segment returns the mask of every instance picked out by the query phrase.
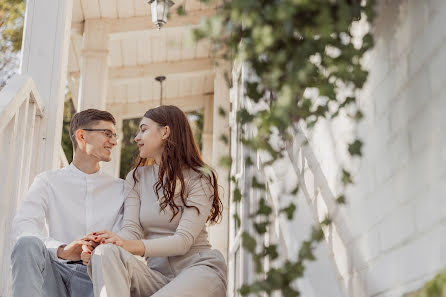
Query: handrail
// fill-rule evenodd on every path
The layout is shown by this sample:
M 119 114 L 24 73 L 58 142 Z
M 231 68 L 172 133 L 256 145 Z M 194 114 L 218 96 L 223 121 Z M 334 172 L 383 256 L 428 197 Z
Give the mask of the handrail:
M 310 142 L 302 125 L 295 125 L 292 130 L 294 136 L 286 146 L 289 158 L 296 174 L 297 174 L 300 188 L 311 210 L 314 221 L 320 223 L 321 218 L 330 217 L 333 227 L 324 229 L 325 237 L 325 242 L 329 252 L 329 258 L 334 269 L 339 287 L 342 291 L 344 296 L 350 296 L 349 291 L 343 279 L 344 277 L 341 272 L 336 260 L 334 257 L 335 253 L 334 249 L 333 238 L 337 238 L 339 244 L 347 245 L 350 238 L 352 238 L 350 231 L 344 217 L 339 213 L 340 207 L 336 202 L 336 198 L 321 167 L 320 162 L 312 148 Z M 312 180 L 312 184 L 307 186 L 305 175 L 311 172 Z M 364 284 L 359 284 L 356 289 L 364 294 L 365 290 Z M 364 261 L 361 257 L 357 257 L 354 261 Z M 346 266 L 352 265 L 350 262 Z M 352 260 L 348 257 L 347 261 Z M 323 203 L 323 207 L 319 206 Z
M 44 110 L 44 106 L 41 100 L 38 92 L 34 82 L 30 76 L 26 75 L 17 75 L 12 78 L 0 92 L 0 131 L 2 131 L 6 125 L 13 117 L 17 109 L 27 98 L 26 94 L 31 95 L 30 100 L 37 105 L 37 116 L 43 116 Z
M 320 210 L 325 208 L 318 207 L 318 203 L 323 202 L 327 213 L 332 220 L 335 228 L 325 229 L 326 237 L 325 244 L 328 250 L 327 254 L 339 289 L 339 292 L 333 292 L 333 296 L 338 296 L 340 292 L 344 297 L 349 295 L 342 277 L 341 273 L 334 257 L 332 236 L 335 231 L 343 243 L 348 235 L 348 229 L 342 216 L 338 216 L 339 208 L 335 201 L 336 199 L 322 171 L 318 160 L 309 144 L 309 140 L 302 125 L 293 125 L 290 130 L 292 136 L 290 141 L 284 143 L 287 153 L 286 159 L 289 164 L 296 174 L 300 192 L 305 198 L 308 209 L 308 213 L 315 224 L 320 224 L 321 215 Z M 282 247 L 286 245 L 284 234 L 289 235 L 293 226 L 288 220 L 278 220 L 279 229 L 278 239 Z M 275 212 L 282 207 L 287 205 L 284 198 L 278 199 L 269 188 L 270 200 L 271 204 Z M 251 112 L 255 112 L 269 107 L 262 102 L 254 104 L 252 101 L 248 100 L 244 102 L 246 108 Z M 274 166 L 262 166 L 262 174 L 265 174 L 266 179 L 274 182 L 277 178 Z M 259 153 L 259 159 L 261 164 L 265 164 L 270 158 L 267 153 Z M 307 184 L 307 173 L 311 178 L 310 184 Z M 361 285 L 358 290 L 365 291 Z
M 0 190 L 0 296 L 9 296 L 10 254 L 12 248 L 11 223 L 18 204 L 22 201 L 30 184 L 39 170 L 38 157 L 42 141 L 41 132 L 42 122 L 45 116 L 44 106 L 32 78 L 27 75 L 15 75 L 0 92 L 0 179 L 1 183 Z

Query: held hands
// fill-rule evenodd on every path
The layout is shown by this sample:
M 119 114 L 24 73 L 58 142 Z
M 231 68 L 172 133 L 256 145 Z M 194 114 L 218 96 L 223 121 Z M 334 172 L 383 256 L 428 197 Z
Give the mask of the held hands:
M 85 249 L 89 249 L 93 250 L 98 244 L 94 241 L 94 236 L 88 235 L 74 241 L 67 245 L 60 246 L 57 251 L 57 256 L 62 259 L 68 260 L 77 261 L 81 260 L 81 252 Z
M 94 242 L 95 242 L 96 246 L 92 247 L 91 245 L 86 245 L 82 246 L 81 258 L 84 265 L 88 265 L 91 257 L 91 254 L 95 247 L 100 244 L 105 244 L 110 243 L 121 247 L 131 253 L 135 255 L 144 256 L 145 251 L 145 247 L 141 240 L 125 240 L 120 237 L 114 233 L 110 231 L 104 230 L 105 231 L 100 231 L 89 234 L 89 238 L 93 238 Z

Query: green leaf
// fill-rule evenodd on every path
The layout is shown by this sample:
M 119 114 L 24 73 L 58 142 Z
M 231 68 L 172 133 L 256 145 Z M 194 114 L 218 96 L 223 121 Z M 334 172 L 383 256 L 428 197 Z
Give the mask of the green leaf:
M 292 190 L 290 194 L 294 196 L 298 194 L 300 186 L 299 188 L 299 184 L 297 184 L 293 190 Z
M 219 161 L 219 165 L 225 168 L 230 169 L 232 164 L 232 160 L 230 156 L 226 155 L 227 156 L 222 156 Z
M 221 136 L 220 134 L 220 139 L 223 143 L 227 145 L 229 143 L 228 136 L 223 134 Z
M 237 229 L 239 229 L 241 225 L 241 220 L 238 214 L 234 213 L 233 216 L 234 221 Z
M 180 16 L 188 15 L 187 14 L 187 13 L 185 9 L 184 10 L 184 5 L 179 5 L 181 6 L 178 6 L 177 10 L 177 14 Z
M 300 293 L 290 286 L 285 286 L 281 289 L 283 297 L 297 297 L 301 296 Z
M 353 183 L 352 178 L 350 172 L 346 171 L 348 170 L 342 169 L 342 183 L 345 185 L 351 184 Z
M 236 187 L 233 192 L 233 202 L 240 202 L 242 198 L 242 195 L 240 189 L 237 187 Z
M 267 227 L 269 226 L 270 222 L 262 222 L 258 223 L 255 223 L 253 224 L 254 228 L 258 234 L 265 234 L 267 231 Z
M 245 109 L 242 109 L 237 112 L 237 122 L 239 122 L 241 124 L 245 124 L 250 122 L 256 117 L 252 115 Z
M 364 116 L 362 112 L 361 111 L 357 111 L 354 117 L 355 121 L 359 122 L 360 121 L 364 118 Z
M 257 245 L 256 241 L 250 234 L 245 231 L 245 232 L 242 233 L 241 237 L 242 241 L 242 245 L 246 250 L 252 254 L 255 254 L 256 245 Z
M 219 106 L 218 111 L 220 117 L 225 117 L 227 113 L 224 108 L 220 107 Z
M 268 288 L 269 287 L 273 289 L 280 289 L 285 285 L 287 281 L 286 278 L 280 270 L 272 268 L 267 274 L 267 278 L 266 280 L 268 284 Z
M 248 168 L 249 167 L 251 166 L 255 164 L 253 162 L 251 158 L 251 157 L 248 156 L 245 160 L 245 164 Z
M 310 241 L 304 241 L 299 251 L 299 259 L 306 260 L 314 261 L 315 259 L 314 252 L 313 254 L 313 249 L 312 245 Z
M 232 183 L 236 183 L 237 182 L 236 177 L 237 176 L 231 175 L 230 180 Z
M 277 259 L 279 256 L 279 254 L 277 250 L 277 245 L 271 244 L 273 245 L 266 246 L 264 250 L 264 254 L 270 258 L 272 260 Z
M 289 281 L 290 280 L 294 280 L 294 279 L 302 277 L 305 270 L 305 267 L 302 260 L 299 260 L 295 262 L 286 261 L 284 265 L 283 264 L 283 268 L 287 273 Z
M 332 219 L 328 216 L 327 215 L 321 223 L 322 226 L 327 226 L 331 224 L 332 223 Z
M 268 216 L 272 213 L 272 209 L 269 205 L 268 207 L 266 200 L 263 198 L 261 198 L 258 203 L 258 209 L 256 213 L 256 215 L 259 215 Z
M 349 152 L 351 156 L 362 156 L 362 152 L 361 151 L 363 143 L 359 140 L 355 140 L 353 143 L 349 144 L 348 149 Z
M 311 239 L 317 242 L 321 241 L 324 237 L 324 235 L 323 230 L 319 227 L 314 227 L 312 228 Z M 322 224 L 327 225 L 329 224 L 329 220 L 325 219 L 324 220 L 322 223 Z
M 265 183 L 259 182 L 256 176 L 252 177 L 252 182 L 251 186 L 254 188 L 255 188 L 259 189 L 264 190 L 266 187 Z
M 238 290 L 242 296 L 245 296 L 251 293 L 251 286 L 247 285 L 242 285 Z
M 340 195 L 336 198 L 336 202 L 339 204 L 346 204 L 346 200 L 345 195 Z
M 285 213 L 287 217 L 288 220 L 292 220 L 294 216 L 294 214 L 297 208 L 295 204 L 294 203 L 290 203 L 288 206 L 281 209 L 280 210 L 279 212 L 281 213 Z

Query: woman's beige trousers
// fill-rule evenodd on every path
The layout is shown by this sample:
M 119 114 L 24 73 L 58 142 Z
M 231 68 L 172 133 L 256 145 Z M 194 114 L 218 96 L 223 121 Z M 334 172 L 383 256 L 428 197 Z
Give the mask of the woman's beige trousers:
M 147 265 L 122 248 L 111 244 L 97 246 L 88 265 L 88 272 L 93 282 L 95 297 L 183 297 L 226 297 L 226 280 L 227 268 L 223 257 L 219 251 L 206 248 L 202 249 L 192 249 L 184 256 L 150 258 Z

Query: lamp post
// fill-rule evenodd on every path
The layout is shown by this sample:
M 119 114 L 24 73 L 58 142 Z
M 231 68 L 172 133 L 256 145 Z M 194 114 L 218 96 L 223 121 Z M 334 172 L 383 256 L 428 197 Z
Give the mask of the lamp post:
M 154 78 L 156 79 L 154 80 L 158 80 L 156 81 L 160 82 L 160 106 L 164 104 L 162 104 L 163 90 L 163 83 L 162 85 L 163 81 L 167 78 L 164 76 L 158 76 Z
M 170 7 L 174 5 L 174 2 L 170 0 L 149 0 L 148 2 L 151 6 L 152 21 L 157 27 L 160 30 L 163 25 L 167 22 L 167 18 L 169 10 Z

